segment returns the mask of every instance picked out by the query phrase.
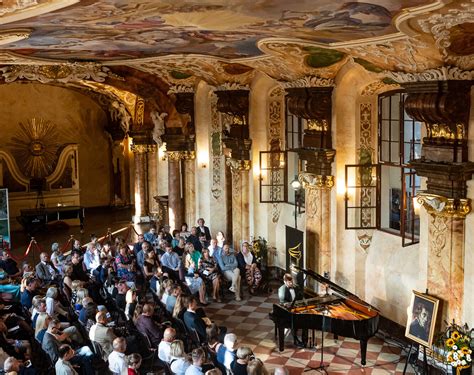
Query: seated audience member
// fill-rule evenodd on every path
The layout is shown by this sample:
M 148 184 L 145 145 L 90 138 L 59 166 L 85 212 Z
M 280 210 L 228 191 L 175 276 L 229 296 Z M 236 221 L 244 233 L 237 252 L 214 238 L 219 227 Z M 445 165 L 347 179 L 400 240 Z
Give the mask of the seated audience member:
M 188 300 L 190 297 L 183 294 L 181 294 L 177 299 L 173 310 L 172 315 L 175 319 L 176 318 L 183 320 L 184 313 L 186 312 L 188 304 Z
M 164 247 L 166 252 L 162 255 L 161 259 L 162 271 L 168 273 L 169 277 L 177 281 L 179 280 L 183 280 L 182 264 L 178 254 L 174 252 L 170 244 L 168 244 Z
M 33 368 L 31 364 L 27 367 L 17 359 L 14 357 L 7 357 L 4 362 L 3 365 L 3 369 L 5 373 L 5 375 L 35 375 L 38 373 L 34 367 Z
M 187 223 L 183 223 L 181 226 L 181 230 L 179 234 L 180 236 L 186 240 L 191 234 L 192 233 L 188 230 L 188 226 Z
M 141 355 L 137 353 L 133 353 L 127 356 L 128 371 L 128 375 L 139 375 L 139 368 L 141 367 L 142 359 Z
M 96 321 L 97 323 L 92 326 L 89 332 L 89 336 L 90 340 L 96 342 L 102 348 L 103 356 L 104 361 L 107 361 L 108 356 L 110 355 L 113 350 L 113 342 L 116 337 L 112 329 L 107 326 L 108 322 L 107 313 L 104 311 L 99 311 L 96 315 Z
M 174 285 L 173 280 L 169 279 L 163 280 L 162 287 L 161 302 L 166 305 L 167 300 L 170 295 L 172 289 Z
M 153 271 L 153 275 L 150 280 L 150 288 L 153 293 L 158 296 L 161 289 L 161 279 L 163 275 L 161 268 L 155 268 Z
M 178 285 L 173 285 L 170 291 L 170 294 L 166 300 L 166 310 L 170 313 L 172 314 L 178 298 L 182 294 L 182 290 L 180 286 Z
M 100 252 L 100 258 L 114 259 L 114 254 L 111 242 L 109 241 L 104 242 L 104 243 Z
M 140 270 L 143 269 L 145 261 L 148 257 L 150 252 L 154 252 L 149 242 L 147 241 L 143 241 L 141 249 L 137 254 L 136 257 L 136 261 L 138 266 Z
M 209 242 L 211 239 L 211 235 L 210 231 L 208 227 L 204 225 L 205 223 L 205 222 L 203 218 L 199 218 L 197 222 L 198 226 L 198 231 L 205 236 L 205 240 Z
M 59 272 L 54 266 L 50 260 L 49 255 L 45 252 L 40 253 L 40 262 L 36 266 L 35 270 L 36 272 L 36 276 L 42 281 L 43 285 L 46 285 L 53 282 L 57 282 L 59 276 Z
M 68 264 L 63 266 L 63 289 L 67 294 L 70 299 L 72 295 L 72 283 L 73 281 L 71 277 L 73 272 L 72 264 Z
M 99 251 L 94 243 L 90 243 L 87 245 L 87 249 L 84 255 L 84 265 L 88 273 L 91 274 L 93 270 L 97 268 L 100 264 L 100 251 Z
M 217 263 L 214 258 L 210 257 L 210 251 L 206 248 L 202 250 L 202 256 L 199 261 L 199 272 L 201 276 L 204 280 L 207 280 L 212 283 L 213 291 L 213 301 L 221 302 L 219 294 L 220 290 L 220 274 L 219 269 Z
M 125 280 L 129 283 L 134 283 L 136 274 L 135 269 L 132 258 L 129 255 L 127 246 L 123 246 L 119 248 L 119 253 L 116 257 L 115 261 L 117 269 L 117 276 L 121 279 Z
M 219 331 L 218 326 L 214 323 L 212 323 L 206 327 L 206 337 L 207 347 L 209 351 L 215 354 L 217 354 L 217 350 L 219 345 L 221 343 L 219 339 Z
M 51 246 L 52 253 L 51 256 L 51 261 L 55 268 L 61 273 L 63 272 L 63 269 L 66 263 L 66 259 L 67 259 L 66 255 L 64 255 L 58 243 L 53 243 Z
M 109 356 L 108 355 L 109 369 L 113 375 L 128 375 L 128 366 L 125 353 L 127 347 L 125 338 L 121 337 L 116 337 L 113 342 L 113 350 Z
M 47 313 L 43 312 L 37 315 L 36 325 L 35 330 L 35 339 L 41 344 L 42 344 L 44 336 L 52 319 Z
M 174 230 L 173 230 L 172 234 L 173 240 L 172 238 L 171 244 L 172 248 L 176 247 L 179 243 L 180 236 L 179 235 L 180 231 L 176 229 Z
M 163 362 L 170 363 L 171 359 L 171 353 L 170 355 L 171 348 L 171 344 L 174 340 L 176 336 L 176 330 L 170 327 L 165 329 L 163 336 L 163 338 L 160 343 L 158 347 L 158 355 L 159 359 L 163 361 Z
M 20 340 L 10 337 L 10 335 L 15 335 L 15 329 L 14 332 L 9 332 L 6 323 L 9 317 L 3 315 L 0 319 L 0 346 L 4 350 L 9 354 L 15 356 L 19 356 L 19 359 L 26 359 L 31 357 L 31 345 L 29 341 L 25 340 Z M 20 333 L 21 329 L 17 331 Z M 19 336 L 13 336 L 17 338 Z M 16 321 L 18 324 L 18 319 Z M 13 321 L 15 324 L 15 320 Z M 27 333 L 30 334 L 30 332 Z
M 224 366 L 226 369 L 231 370 L 231 363 L 235 360 L 236 356 L 237 337 L 234 333 L 230 333 L 225 335 L 224 339 L 224 343 L 218 348 L 217 355 L 217 361 Z
M 251 349 L 248 347 L 243 346 L 238 348 L 236 354 L 236 360 L 234 360 L 231 364 L 231 368 L 233 375 L 247 375 L 247 366 L 252 356 L 254 359 L 254 355 Z
M 205 361 L 205 353 L 203 349 L 201 348 L 196 348 L 191 352 L 192 364 L 185 370 L 185 375 L 197 375 L 204 374 L 202 370 L 202 367 Z
M 201 242 L 199 240 L 199 235 L 198 231 L 196 227 L 192 227 L 191 230 L 191 235 L 189 236 L 188 237 L 186 241 L 189 243 L 193 244 L 195 250 L 199 252 L 201 252 L 202 248 Z
M 143 306 L 143 310 L 141 314 L 137 319 L 136 326 L 137 330 L 144 335 L 147 336 L 150 342 L 153 347 L 157 347 L 161 340 L 163 335 L 162 330 L 158 324 L 153 320 L 154 308 L 152 304 L 146 304 Z
M 158 243 L 160 239 L 156 232 L 156 228 L 152 226 L 149 231 L 144 234 L 144 240 L 145 240 L 151 244 L 152 246 L 156 246 Z
M 171 229 L 169 225 L 164 225 L 161 231 L 161 239 L 166 241 L 167 243 L 171 243 L 172 239 L 173 241 L 173 236 L 171 235 L 170 230 Z
M 36 323 L 38 316 L 42 313 L 46 313 L 46 300 L 44 296 L 36 295 L 33 299 L 32 303 L 33 307 L 31 314 L 32 328 L 35 329 L 36 327 Z
M 187 369 L 191 364 L 191 360 L 184 350 L 184 343 L 180 340 L 174 340 L 170 346 L 170 357 L 171 355 L 170 368 L 174 375 L 184 375 Z
M 220 252 L 222 251 L 222 248 L 217 245 L 217 240 L 215 239 L 211 239 L 210 244 L 208 248 L 209 252 L 209 255 L 215 259 L 217 262 L 217 257 L 220 256 Z
M 233 282 L 229 290 L 235 293 L 236 301 L 241 301 L 240 292 L 240 282 L 241 278 L 237 260 L 234 254 L 230 250 L 230 246 L 226 244 L 223 248 L 223 250 L 220 257 L 220 261 L 219 265 L 224 276 L 227 280 Z
M 206 236 L 202 233 L 199 234 L 199 239 L 201 246 L 201 251 L 209 247 L 210 242 L 206 240 Z
M 26 281 L 25 289 L 21 294 L 21 305 L 29 310 L 32 306 L 32 302 L 33 298 L 36 294 L 38 294 L 37 290 L 38 290 L 40 286 L 39 284 L 39 280 L 33 277 L 29 277 Z
M 56 375 L 78 375 L 72 364 L 69 361 L 75 356 L 75 352 L 70 345 L 66 344 L 62 344 L 58 350 L 59 360 L 55 363 L 55 367 Z
M 78 319 L 80 323 L 84 326 L 87 331 L 87 333 L 95 322 L 95 317 L 97 312 L 97 305 L 92 298 L 88 297 L 87 297 L 83 299 L 83 307 L 80 312 L 79 315 Z
M 206 341 L 206 324 L 202 317 L 196 313 L 197 307 L 198 309 L 197 303 L 197 299 L 193 296 L 188 297 L 188 306 L 187 310 L 184 314 L 184 322 L 189 331 L 195 330 L 198 335 L 200 342 L 203 343 Z
M 199 299 L 201 304 L 205 306 L 207 305 L 206 298 L 205 283 L 199 275 L 199 260 L 201 257 L 201 253 L 194 249 L 194 247 L 190 242 L 186 246 L 185 254 L 187 252 L 184 265 L 185 267 L 185 282 L 189 289 L 192 295 L 193 294 L 199 293 Z
M 72 280 L 79 280 L 85 282 L 89 282 L 90 278 L 86 271 L 85 272 L 83 261 L 82 263 L 82 258 L 81 253 L 77 252 L 73 252 L 71 258 L 71 262 L 73 269 L 72 274 L 71 276 Z
M 117 293 L 115 297 L 116 304 L 119 309 L 123 311 L 125 311 L 126 305 L 127 304 L 126 299 L 126 295 L 129 289 L 128 285 L 127 285 L 126 281 L 122 280 L 119 280 L 117 284 Z
M 249 287 L 249 293 L 253 295 L 257 290 L 262 280 L 262 274 L 259 268 L 257 267 L 256 258 L 250 250 L 249 246 L 250 247 L 249 243 L 245 241 L 242 245 L 241 251 L 236 255 L 241 275 L 244 276 L 248 287 Z
M 173 247 L 173 250 L 181 259 L 185 251 L 186 239 L 185 241 L 184 237 L 180 237 L 177 245 Z
M 43 339 L 42 346 L 43 350 L 48 354 L 52 362 L 55 363 L 59 360 L 59 349 L 62 340 L 64 340 L 69 336 L 65 333 L 61 333 L 60 328 L 60 322 L 54 319 L 50 322 Z M 93 354 L 87 346 L 84 346 L 77 350 L 75 356 L 71 359 L 71 363 L 80 365 L 85 375 L 95 375 L 91 362 Z
M 149 280 L 154 276 L 154 271 L 158 269 L 161 273 L 161 267 L 159 262 L 154 251 L 150 249 L 150 250 L 146 252 L 146 256 L 144 260 L 143 267 L 143 273 L 146 279 Z
M 250 360 L 247 366 L 247 374 L 250 375 L 269 375 L 268 371 L 261 360 L 257 358 L 255 358 Z
M 11 258 L 8 252 L 4 250 L 0 250 L 0 268 L 4 270 L 8 275 L 9 277 L 14 278 L 18 277 L 22 275 L 22 273 L 19 269 L 16 261 Z
M 126 294 L 126 300 L 125 315 L 127 319 L 127 320 L 131 320 L 134 314 L 134 311 L 137 304 L 137 294 L 135 289 L 129 289 Z
M 217 244 L 218 247 L 223 248 L 226 242 L 226 239 L 223 232 L 222 231 L 218 231 L 216 236 Z
M 58 289 L 55 287 L 49 287 L 46 293 L 46 311 L 51 317 L 55 318 L 59 317 L 63 319 L 63 321 L 69 321 L 69 315 L 65 308 L 60 303 L 58 299 Z
M 144 236 L 143 234 L 139 234 L 137 238 L 137 242 L 135 243 L 133 248 L 133 252 L 135 255 L 135 257 L 142 248 L 142 245 L 144 241 Z M 118 249 L 123 248 L 121 247 L 127 246 L 124 242 Z

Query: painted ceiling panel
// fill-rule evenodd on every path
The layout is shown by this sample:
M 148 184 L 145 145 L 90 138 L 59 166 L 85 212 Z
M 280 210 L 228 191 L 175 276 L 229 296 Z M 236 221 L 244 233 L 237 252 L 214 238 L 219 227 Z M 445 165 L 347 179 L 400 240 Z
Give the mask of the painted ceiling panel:
M 87 0 L 66 8 L 32 18 L 0 26 L 0 32 L 13 28 L 20 29 L 27 28 L 32 30 L 29 38 L 3 45 L 2 49 L 32 57 L 59 59 L 97 61 L 141 58 L 174 54 L 201 54 L 230 59 L 254 57 L 264 54 L 257 46 L 258 41 L 265 38 L 290 38 L 319 43 L 343 42 L 386 35 L 397 32 L 391 20 L 404 9 L 434 2 L 423 0 L 374 0 L 370 2 L 346 2 L 330 0 L 295 0 L 290 2 L 286 0 L 183 1 L 163 0 L 107 0 L 97 1 Z

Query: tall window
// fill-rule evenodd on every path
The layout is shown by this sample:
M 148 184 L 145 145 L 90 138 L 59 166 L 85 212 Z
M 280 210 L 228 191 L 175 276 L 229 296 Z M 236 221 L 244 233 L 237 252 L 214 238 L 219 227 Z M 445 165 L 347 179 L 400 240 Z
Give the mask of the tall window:
M 304 168 L 304 161 L 300 159 L 297 150 L 303 147 L 303 137 L 306 124 L 306 120 L 292 114 L 286 109 L 286 148 L 288 156 L 287 157 L 287 188 L 289 192 L 287 196 L 287 202 L 294 204 L 296 197 L 299 201 L 299 207 L 304 207 L 304 191 L 299 192 L 299 194 L 295 194 L 291 185 L 291 183 L 299 174 Z
M 421 157 L 421 123 L 410 118 L 404 109 L 405 94 L 401 92 L 392 92 L 379 96 L 378 109 L 378 164 L 368 164 L 346 165 L 346 229 L 352 229 L 375 228 L 402 236 L 402 246 L 407 246 L 418 242 L 419 232 L 419 217 L 414 208 L 413 200 L 420 186 L 420 179 L 409 166 L 410 160 L 417 159 Z

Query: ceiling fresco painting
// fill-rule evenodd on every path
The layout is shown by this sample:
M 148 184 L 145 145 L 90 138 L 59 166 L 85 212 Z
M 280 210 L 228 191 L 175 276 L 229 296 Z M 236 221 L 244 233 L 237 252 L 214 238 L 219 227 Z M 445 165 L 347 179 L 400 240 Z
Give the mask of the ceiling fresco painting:
M 425 0 L 375 0 L 366 2 L 322 0 L 297 0 L 290 2 L 283 0 L 238 0 L 230 2 L 219 0 L 192 1 L 152 0 L 110 0 L 94 1 L 88 0 L 55 12 L 1 26 L 0 29 L 10 27 L 33 29 L 30 38 L 3 46 L 7 50 L 32 57 L 75 60 L 109 60 L 139 58 L 172 54 L 200 54 L 216 56 L 227 59 L 252 57 L 263 54 L 256 45 L 260 39 L 271 37 L 293 38 L 322 43 L 333 43 L 381 36 L 397 32 L 391 20 L 404 9 L 430 3 Z

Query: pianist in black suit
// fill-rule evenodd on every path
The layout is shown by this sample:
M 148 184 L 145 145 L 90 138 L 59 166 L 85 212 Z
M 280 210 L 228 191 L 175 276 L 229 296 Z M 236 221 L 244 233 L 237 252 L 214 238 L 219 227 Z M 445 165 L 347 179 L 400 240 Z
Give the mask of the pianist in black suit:
M 286 273 L 283 278 L 284 284 L 279 288 L 278 293 L 279 299 L 281 304 L 291 303 L 295 300 L 300 300 L 303 298 L 303 294 L 298 286 L 294 285 L 294 281 L 292 275 L 288 273 Z
M 279 288 L 278 293 L 279 299 L 281 304 L 287 305 L 291 304 L 295 300 L 301 300 L 304 296 L 301 290 L 294 282 L 292 275 L 288 273 L 286 273 L 283 278 L 284 284 Z M 308 338 L 308 329 L 302 329 L 302 336 L 301 341 L 297 336 L 296 330 L 293 330 L 293 337 L 295 345 L 301 347 L 306 347 L 307 342 Z

